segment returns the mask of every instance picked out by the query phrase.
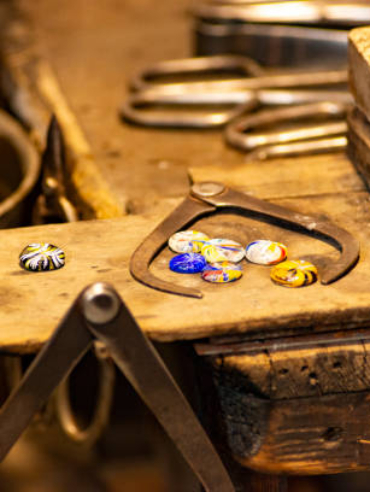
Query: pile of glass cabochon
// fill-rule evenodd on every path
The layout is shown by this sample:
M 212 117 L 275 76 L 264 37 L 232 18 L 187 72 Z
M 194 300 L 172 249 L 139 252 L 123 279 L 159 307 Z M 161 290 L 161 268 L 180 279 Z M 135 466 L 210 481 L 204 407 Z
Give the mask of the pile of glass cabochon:
M 312 284 L 317 280 L 318 270 L 313 264 L 303 260 L 287 260 L 288 250 L 284 244 L 268 240 L 257 240 L 250 243 L 244 248 L 240 243 L 232 240 L 220 238 L 211 239 L 204 233 L 192 230 L 178 232 L 171 236 L 168 242 L 169 247 L 173 252 L 180 253 L 170 260 L 169 266 L 172 271 L 183 274 L 200 274 L 203 280 L 214 283 L 229 283 L 240 279 L 243 274 L 243 259 L 255 264 L 273 266 L 270 273 L 272 281 L 277 284 L 288 287 L 300 287 Z

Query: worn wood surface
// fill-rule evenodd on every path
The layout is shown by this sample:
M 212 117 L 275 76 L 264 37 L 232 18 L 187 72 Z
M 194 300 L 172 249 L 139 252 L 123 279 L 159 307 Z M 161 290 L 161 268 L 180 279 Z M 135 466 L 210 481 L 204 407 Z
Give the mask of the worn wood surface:
M 234 448 L 234 456 L 244 465 L 266 473 L 311 474 L 330 474 L 339 472 L 368 470 L 369 465 L 370 449 L 368 413 L 370 398 L 370 392 L 356 394 L 324 396 L 320 398 L 297 399 L 270 403 L 263 406 L 265 412 L 268 417 L 265 421 L 266 427 L 260 429 L 263 436 L 258 452 L 248 456 L 247 448 L 243 448 L 243 444 L 238 440 L 239 447 Z M 226 418 L 229 425 L 229 435 L 236 436 L 242 424 L 246 425 L 245 421 L 241 424 L 236 420 Z M 238 401 L 233 394 L 232 405 L 237 405 Z M 249 421 L 249 425 L 253 425 L 253 421 Z
M 253 474 L 250 481 L 251 483 L 251 490 L 254 492 L 288 492 L 288 487 L 287 478 L 278 476 L 258 474 Z
M 269 268 L 248 264 L 244 265 L 245 275 L 238 283 L 225 285 L 213 285 L 202 281 L 199 276 L 181 276 L 169 271 L 168 262 L 173 254 L 167 249 L 155 261 L 153 271 L 163 278 L 189 286 L 199 287 L 205 293 L 202 300 L 184 298 L 155 291 L 134 281 L 129 274 L 128 265 L 131 253 L 156 224 L 153 217 L 134 216 L 118 219 L 8 230 L 0 233 L 0 241 L 3 246 L 0 263 L 2 302 L 2 315 L 0 331 L 1 348 L 25 349 L 32 350 L 45 341 L 79 292 L 88 284 L 97 280 L 111 282 L 118 290 L 144 330 L 156 340 L 167 341 L 179 339 L 190 339 L 235 333 L 245 333 L 257 336 L 271 334 L 306 332 L 363 326 L 369 323 L 370 313 L 368 294 L 370 288 L 369 265 L 370 259 L 368 238 L 370 223 L 369 198 L 367 192 L 359 192 L 298 199 L 282 199 L 277 202 L 290 208 L 325 217 L 329 216 L 338 224 L 346 227 L 360 240 L 362 249 L 360 262 L 350 274 L 332 285 L 323 286 L 319 283 L 302 289 L 286 289 L 273 284 L 269 277 Z M 319 267 L 338 255 L 332 246 L 313 238 L 243 217 L 224 215 L 215 215 L 196 224 L 197 228 L 215 237 L 222 235 L 245 243 L 265 236 L 288 244 L 291 258 L 298 257 L 314 261 Z M 38 274 L 22 271 L 18 265 L 18 252 L 29 242 L 46 241 L 59 245 L 66 251 L 66 267 L 51 273 Z
M 348 471 L 359 471 L 369 469 L 370 447 L 368 414 L 370 398 L 370 391 L 348 393 L 344 392 L 319 396 L 282 399 L 271 399 L 260 396 L 254 387 L 247 388 L 237 368 L 231 378 L 226 371 L 219 370 L 215 385 L 221 410 L 222 428 L 232 455 L 242 465 L 263 473 L 299 475 L 342 473 Z
M 352 30 L 349 35 L 348 51 L 349 59 L 349 74 L 350 86 L 355 99 L 356 105 L 358 105 L 369 120 L 370 118 L 370 91 L 368 81 L 370 77 L 370 27 L 363 27 Z
M 61 7 L 39 0 L 34 4 L 19 1 L 19 6 L 30 20 L 36 45 L 55 69 L 66 97 L 86 133 L 100 171 L 113 196 L 124 195 L 129 215 L 124 222 L 89 223 L 19 231 L 7 231 L 3 237 L 7 245 L 0 268 L 3 275 L 3 313 L 0 334 L 0 349 L 33 350 L 44 342 L 74 298 L 87 283 L 97 280 L 110 280 L 128 303 L 144 330 L 157 340 L 165 341 L 241 333 L 257 336 L 266 331 L 276 336 L 280 333 L 326 329 L 335 329 L 344 323 L 349 328 L 366 324 L 370 318 L 368 303 L 367 254 L 368 198 L 361 181 L 348 160 L 341 154 L 246 164 L 243 155 L 225 146 L 220 132 L 148 130 L 122 124 L 117 117 L 117 107 L 125 95 L 124 84 L 134 72 L 155 60 L 180 57 L 189 54 L 185 3 L 151 9 L 150 4 L 137 6 L 133 3 L 118 5 L 112 0 L 91 5 L 86 9 L 85 1 L 67 2 Z M 161 276 L 181 283 L 200 287 L 206 295 L 203 301 L 184 299 L 153 291 L 133 281 L 128 272 L 129 257 L 140 242 L 188 191 L 188 167 L 191 180 L 218 179 L 261 198 L 272 199 L 285 206 L 310 214 L 329 217 L 352 232 L 362 243 L 361 262 L 350 275 L 332 286 L 315 285 L 303 290 L 287 290 L 271 284 L 268 268 L 246 265 L 244 278 L 235 285 L 214 286 L 202 282 L 199 277 L 182 277 L 168 271 L 167 262 L 171 255 L 167 250 L 157 260 L 153 268 Z M 306 257 L 321 265 L 338 254 L 332 247 L 322 242 L 249 219 L 224 215 L 203 220 L 198 226 L 213 236 L 224 236 L 244 242 L 266 237 L 287 243 L 291 257 Z M 20 272 L 16 257 L 24 244 L 38 239 L 51 241 L 66 248 L 67 265 L 62 271 L 42 276 Z M 147 49 L 143 50 L 139 25 L 153 26 L 146 34 Z M 165 42 L 171 33 L 177 34 L 175 43 Z M 27 313 L 27 324 L 18 306 Z
M 348 152 L 354 165 L 362 177 L 368 188 L 370 187 L 370 124 L 361 110 L 357 107 L 353 107 L 349 113 L 347 118 L 348 122 L 348 139 L 349 141 Z
M 336 154 L 290 158 L 261 161 L 244 162 L 244 154 L 239 154 L 240 160 L 238 164 L 232 164 L 216 161 L 211 165 L 206 165 L 190 168 L 189 172 L 194 181 L 212 180 L 224 182 L 230 186 L 238 188 L 257 197 L 270 199 L 279 198 L 300 198 L 318 195 L 336 194 L 359 191 L 364 189 L 364 184 L 345 155 L 341 153 Z
M 259 350 L 249 354 L 222 356 L 211 358 L 216 372 L 220 378 L 227 379 L 231 382 L 237 379 L 239 389 L 243 388 L 246 393 L 251 392 L 262 397 L 274 400 L 314 396 L 320 396 L 329 394 L 355 392 L 368 390 L 370 386 L 370 343 L 360 339 L 341 343 L 338 335 L 338 341 L 334 339 L 328 343 L 317 342 L 308 344 L 303 339 L 299 348 L 274 348 Z M 278 347 L 279 341 L 275 344 Z
M 333 336 L 319 335 L 310 338 L 310 343 L 303 337 L 272 341 L 264 348 L 258 349 L 256 343 L 244 343 L 244 350 L 250 349 L 250 353 L 207 357 L 213 368 L 213 377 L 222 415 L 221 421 L 232 455 L 243 465 L 267 473 L 310 474 L 325 474 L 368 469 L 370 428 L 367 419 L 370 397 L 370 367 L 368 330 L 363 330 L 350 340 L 347 332 L 337 333 Z

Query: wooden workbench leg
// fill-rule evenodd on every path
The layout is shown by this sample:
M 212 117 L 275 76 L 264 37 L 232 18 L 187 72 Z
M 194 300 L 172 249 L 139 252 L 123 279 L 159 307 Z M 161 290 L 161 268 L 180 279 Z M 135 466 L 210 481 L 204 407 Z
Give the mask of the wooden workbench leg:
M 287 477 L 271 475 L 266 475 L 255 473 L 251 474 L 251 487 L 250 492 L 287 492 L 288 490 L 287 484 L 288 480 Z

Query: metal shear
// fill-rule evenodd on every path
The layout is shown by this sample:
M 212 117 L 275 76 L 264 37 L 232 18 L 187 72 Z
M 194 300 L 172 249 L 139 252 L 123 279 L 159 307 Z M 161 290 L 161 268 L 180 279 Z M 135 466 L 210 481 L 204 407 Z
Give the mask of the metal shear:
M 345 104 L 351 102 L 352 98 L 347 89 L 347 70 L 336 70 L 313 72 L 293 72 L 271 73 L 262 68 L 252 59 L 239 56 L 224 55 L 224 56 L 203 57 L 166 61 L 153 65 L 135 76 L 130 86 L 133 92 L 120 108 L 120 115 L 129 122 L 151 127 L 212 128 L 223 126 L 242 114 L 251 112 L 263 106 L 290 105 L 331 101 Z M 183 81 L 163 83 L 163 78 L 171 76 Z M 239 74 L 238 78 L 225 76 L 225 73 Z M 167 110 L 155 109 L 159 106 Z
M 345 67 L 347 63 L 347 47 L 348 29 L 331 29 L 320 27 L 274 24 L 256 24 L 245 22 L 221 22 L 210 19 L 197 19 L 193 28 L 195 56 L 210 56 L 228 54 L 250 56 L 263 65 L 268 67 L 313 68 L 323 69 Z
M 39 195 L 36 201 L 33 212 L 33 223 L 70 222 L 74 222 L 79 219 L 77 210 L 67 195 L 66 183 L 68 180 L 65 153 L 65 145 L 61 129 L 55 116 L 52 116 L 48 129 L 46 146 L 42 156 L 42 160 L 40 181 L 38 186 Z
M 286 1 L 266 0 L 215 0 L 200 3 L 194 7 L 193 12 L 200 18 L 235 22 L 293 24 L 302 25 L 349 26 L 354 27 L 360 25 L 368 24 L 370 20 L 370 7 L 367 0 L 358 0 L 354 2 L 339 0 L 290 0 Z
M 210 128 L 222 126 L 246 110 L 254 108 L 256 104 L 255 92 L 242 90 L 237 93 L 235 88 L 223 90 L 223 83 L 234 83 L 234 79 L 230 80 L 226 74 L 235 74 L 242 75 L 241 81 L 247 80 L 251 77 L 258 77 L 263 74 L 263 69 L 249 57 L 228 56 L 200 57 L 166 61 L 155 64 L 140 72 L 132 79 L 130 86 L 131 94 L 121 107 L 120 114 L 128 122 L 151 127 Z M 167 83 L 162 81 L 168 77 L 178 79 L 184 79 L 181 83 Z M 154 111 L 144 110 L 149 107 L 162 109 Z
M 258 215 L 262 218 L 277 222 L 284 227 L 294 226 L 300 228 L 304 232 L 314 233 L 335 243 L 341 252 L 340 258 L 327 265 L 321 272 L 321 283 L 325 285 L 336 281 L 353 268 L 359 257 L 359 242 L 345 230 L 330 222 L 317 219 L 244 194 L 217 182 L 201 182 L 193 185 L 188 196 L 144 241 L 133 254 L 130 263 L 130 271 L 133 277 L 140 282 L 150 287 L 164 292 L 196 298 L 202 298 L 203 294 L 199 290 L 180 286 L 160 279 L 153 275 L 149 270 L 150 264 L 163 248 L 171 235 L 189 225 L 202 216 L 222 210 L 233 210 L 240 214 Z
M 260 111 L 253 114 L 241 116 L 229 123 L 224 134 L 226 142 L 236 148 L 247 153 L 249 160 L 257 159 L 261 160 L 266 159 L 305 154 L 314 154 L 344 150 L 347 146 L 347 136 L 348 126 L 345 118 L 349 106 L 346 104 L 330 102 L 319 102 L 311 104 L 299 105 Z M 295 124 L 293 128 L 282 129 L 281 125 L 293 120 Z M 300 120 L 306 121 L 312 119 L 313 123 L 297 126 Z M 258 128 L 266 129 L 258 134 Z M 276 127 L 275 131 L 270 127 Z

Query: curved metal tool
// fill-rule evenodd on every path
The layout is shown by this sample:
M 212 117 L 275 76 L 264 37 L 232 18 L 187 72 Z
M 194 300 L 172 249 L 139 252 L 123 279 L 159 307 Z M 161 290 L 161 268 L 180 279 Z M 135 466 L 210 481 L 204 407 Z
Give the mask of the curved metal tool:
M 46 147 L 43 153 L 42 160 L 42 168 L 40 184 L 40 194 L 36 202 L 33 214 L 33 223 L 68 222 L 74 222 L 78 220 L 78 213 L 75 207 L 67 196 L 67 189 L 66 185 L 67 179 L 67 174 L 65 152 L 65 146 L 62 132 L 59 124 L 55 116 L 52 116 L 48 129 Z
M 259 104 L 253 91 L 241 91 L 234 97 L 232 92 L 220 93 L 208 93 L 208 82 L 229 81 L 234 80 L 233 74 L 243 78 L 258 77 L 264 74 L 264 70 L 252 59 L 239 56 L 226 55 L 222 56 L 189 58 L 159 62 L 138 73 L 131 82 L 130 87 L 133 92 L 124 102 L 120 109 L 121 116 L 128 122 L 144 126 L 163 128 L 212 128 L 222 126 L 245 112 L 252 111 Z M 205 84 L 204 90 L 199 93 L 192 91 L 179 95 L 167 91 L 167 87 L 172 87 L 174 79 L 187 80 L 191 88 L 194 81 Z M 165 81 L 170 78 L 170 82 Z
M 340 89 L 348 83 L 348 73 L 346 69 L 319 70 L 313 76 L 312 71 L 296 72 L 269 73 L 249 58 L 245 57 L 245 64 L 252 64 L 260 69 L 250 70 L 240 78 L 220 76 L 211 78 L 204 78 L 207 73 L 214 74 L 213 60 L 222 58 L 227 69 L 229 55 L 222 56 L 206 57 L 160 62 L 157 66 L 138 74 L 133 80 L 131 87 L 136 92 L 142 92 L 150 90 L 160 95 L 176 96 L 180 102 L 182 98 L 194 93 L 205 94 L 212 92 L 224 93 L 231 91 L 240 91 L 268 89 L 278 89 L 287 88 L 291 89 L 302 88 L 317 90 L 325 88 L 331 89 L 335 87 Z M 183 75 L 182 64 L 185 68 L 190 61 L 196 63 L 200 60 L 203 66 L 203 70 L 193 70 L 193 80 L 182 80 L 164 83 L 153 82 L 151 78 L 147 76 L 147 72 L 160 73 L 166 75 L 166 65 L 178 67 L 177 80 Z
M 99 372 L 99 385 L 94 409 L 91 420 L 86 427 L 81 425 L 80 420 L 75 413 L 71 400 L 70 385 L 71 374 L 59 385 L 55 393 L 55 409 L 58 420 L 62 430 L 72 441 L 85 444 L 90 446 L 99 439 L 108 425 L 113 401 L 115 382 L 115 370 L 113 362 L 110 358 L 105 347 L 100 343 L 96 341 L 94 345 L 95 353 L 97 357 Z M 100 351 L 104 356 L 100 355 Z
M 121 106 L 121 115 L 127 121 L 141 126 L 161 128 L 192 128 L 205 129 L 223 126 L 241 115 L 254 109 L 259 104 L 253 92 L 246 92 L 241 96 L 244 100 L 243 104 L 233 102 L 229 102 L 229 94 L 215 94 L 216 97 L 208 96 L 203 96 L 202 101 L 197 101 L 196 95 L 173 102 L 170 97 L 150 91 L 144 91 L 143 93 L 135 94 L 129 97 Z M 176 109 L 165 109 L 176 104 Z M 179 107 L 186 108 L 186 111 L 179 111 Z M 159 110 L 154 111 L 155 107 L 164 107 Z M 188 110 L 192 105 L 192 111 Z M 207 106 L 207 111 L 203 108 Z M 200 105 L 200 109 L 196 107 Z
M 296 68 L 300 67 L 324 69 L 346 66 L 347 62 L 347 41 L 348 33 L 346 29 L 335 29 L 316 26 L 303 26 L 287 24 L 256 24 L 245 22 L 221 21 L 197 18 L 194 27 L 195 43 L 195 52 L 197 56 L 212 56 L 227 53 L 237 54 L 243 56 L 251 56 L 265 67 L 275 67 L 280 69 L 284 67 Z
M 188 77 L 190 83 L 192 78 L 198 78 L 219 74 L 217 78 L 224 78 L 227 73 L 236 73 L 245 77 L 251 76 L 257 77 L 265 73 L 264 69 L 252 59 L 244 56 L 232 55 L 220 55 L 209 57 L 196 57 L 163 61 L 152 65 L 137 74 L 132 80 L 130 84 L 130 89 L 136 92 L 157 86 L 161 87 L 165 78 L 171 77 L 184 79 Z
M 321 272 L 321 283 L 325 285 L 336 281 L 348 272 L 356 263 L 359 257 L 359 242 L 345 230 L 328 221 L 322 221 L 256 198 L 226 187 L 222 183 L 210 182 L 201 182 L 193 185 L 190 194 L 169 217 L 158 226 L 135 251 L 130 262 L 130 272 L 135 279 L 148 286 L 164 292 L 196 298 L 202 298 L 203 294 L 199 290 L 184 287 L 161 280 L 152 274 L 149 270 L 150 264 L 166 244 L 170 236 L 201 217 L 221 209 L 233 209 L 239 213 L 247 213 L 278 221 L 284 227 L 300 227 L 303 231 L 317 234 L 334 242 L 341 252 L 340 258 L 327 265 Z
M 19 227 L 26 208 L 26 197 L 30 195 L 36 184 L 40 170 L 40 160 L 36 149 L 29 138 L 27 134 L 18 122 L 5 111 L 0 110 L 0 138 L 1 158 L 0 177 L 1 187 L 0 210 L 0 228 Z
M 243 114 L 249 114 L 263 106 L 294 105 L 328 100 L 340 103 L 350 103 L 352 99 L 347 89 L 348 70 L 329 70 L 316 72 L 314 78 L 311 72 L 286 72 L 275 74 L 269 73 L 250 58 L 238 56 L 226 55 L 164 61 L 152 66 L 136 75 L 131 84 L 132 93 L 125 101 L 120 109 L 121 116 L 128 122 L 148 127 L 169 128 L 214 128 L 221 127 Z
M 42 407 L 58 385 L 65 378 L 97 340 L 104 344 L 115 363 L 173 441 L 198 478 L 206 492 L 236 492 L 225 467 L 187 399 L 153 345 L 143 333 L 125 304 L 113 287 L 103 283 L 95 283 L 83 291 L 30 366 L 21 381 L 0 409 L 0 462 L 4 458 L 31 421 L 33 417 Z
M 329 102 L 321 102 L 313 104 L 308 104 L 261 111 L 257 113 L 241 117 L 231 122 L 227 127 L 225 133 L 225 139 L 228 144 L 242 151 L 247 152 L 249 159 L 264 159 L 292 155 L 309 154 L 343 150 L 347 145 L 347 124 L 345 120 L 348 104 Z M 314 121 L 309 125 L 305 124 L 284 130 L 278 127 L 283 123 L 309 119 Z M 259 127 L 264 128 L 268 126 L 269 130 L 263 133 L 256 133 Z M 271 131 L 271 126 L 277 127 L 276 131 Z M 317 122 L 320 118 L 325 120 Z
M 199 3 L 193 8 L 193 14 L 202 19 L 211 19 L 221 21 L 232 21 L 237 22 L 286 24 L 309 25 L 342 26 L 349 26 L 353 27 L 362 25 L 369 22 L 370 16 L 370 7 L 366 0 L 360 0 L 349 2 L 338 2 L 338 0 L 314 0 L 308 1 L 302 0 L 271 2 L 257 1 L 252 3 L 243 1 L 232 1 L 205 2 Z

